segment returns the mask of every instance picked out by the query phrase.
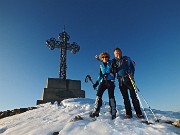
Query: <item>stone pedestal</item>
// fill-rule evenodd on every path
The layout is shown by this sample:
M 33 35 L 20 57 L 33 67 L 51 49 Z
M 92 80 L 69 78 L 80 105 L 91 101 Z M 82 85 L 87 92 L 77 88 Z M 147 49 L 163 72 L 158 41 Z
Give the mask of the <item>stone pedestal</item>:
M 79 80 L 60 79 L 58 78 L 48 78 L 46 85 L 46 88 L 44 88 L 41 100 L 37 100 L 37 105 L 40 104 L 49 102 L 54 103 L 56 101 L 60 103 L 62 100 L 70 98 L 79 98 L 77 97 L 85 98 L 85 91 L 83 90 L 81 90 L 81 81 Z

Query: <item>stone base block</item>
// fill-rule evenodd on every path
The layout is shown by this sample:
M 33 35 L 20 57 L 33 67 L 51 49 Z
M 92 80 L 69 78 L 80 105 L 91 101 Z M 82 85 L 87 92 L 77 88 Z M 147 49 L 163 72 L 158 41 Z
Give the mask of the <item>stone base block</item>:
M 49 102 L 54 103 L 56 101 L 60 103 L 62 100 L 70 98 L 79 98 L 77 97 L 85 98 L 85 91 L 83 90 L 81 90 L 81 81 L 79 80 L 68 80 L 56 78 L 48 78 L 46 85 L 46 88 L 44 88 L 42 98 L 42 100 L 37 100 L 37 104 L 40 104 Z

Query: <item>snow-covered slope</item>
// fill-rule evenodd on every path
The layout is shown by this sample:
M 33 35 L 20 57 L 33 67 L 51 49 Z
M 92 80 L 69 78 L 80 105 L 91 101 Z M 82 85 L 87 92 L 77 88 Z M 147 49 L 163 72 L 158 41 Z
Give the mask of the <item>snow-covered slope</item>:
M 141 122 L 142 120 L 136 118 L 136 114 L 132 119 L 122 119 L 125 113 L 124 106 L 117 105 L 117 118 L 112 121 L 110 116 L 108 103 L 104 103 L 102 107 L 100 116 L 98 117 L 96 121 L 92 121 L 88 116 L 89 112 L 93 110 L 94 100 L 85 98 L 75 98 L 73 99 L 69 99 L 65 100 L 58 106 L 56 103 L 52 105 L 49 103 L 43 104 L 38 106 L 38 109 L 28 111 L 24 113 L 5 118 L 0 119 L 0 134 L 3 135 L 51 135 L 55 132 L 59 132 L 60 135 L 176 135 L 180 134 L 180 128 L 175 127 L 172 125 L 164 123 L 156 123 L 149 125 L 147 125 Z M 153 110 L 158 119 L 176 121 L 174 120 L 180 119 L 180 112 L 167 112 L 163 111 Z M 85 119 L 72 122 L 71 119 L 78 115 L 79 114 Z M 150 121 L 154 122 L 154 117 L 147 108 L 147 114 Z

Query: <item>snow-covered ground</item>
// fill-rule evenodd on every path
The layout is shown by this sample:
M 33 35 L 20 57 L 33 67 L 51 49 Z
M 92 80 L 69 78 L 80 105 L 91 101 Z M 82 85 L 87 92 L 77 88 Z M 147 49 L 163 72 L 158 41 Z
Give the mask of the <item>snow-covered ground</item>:
M 180 128 L 175 127 L 172 125 L 160 122 L 149 125 L 143 124 L 141 119 L 136 118 L 136 114 L 132 119 L 123 119 L 125 112 L 124 106 L 117 105 L 117 118 L 111 121 L 111 116 L 109 112 L 109 108 L 108 103 L 104 103 L 101 109 L 100 115 L 96 121 L 92 121 L 89 117 L 89 112 L 93 110 L 94 103 L 94 99 L 80 98 L 75 98 L 73 99 L 68 99 L 63 101 L 60 105 L 54 104 L 53 105 L 49 103 L 38 105 L 38 109 L 28 111 L 24 113 L 0 119 L 0 134 L 3 135 L 51 135 L 55 132 L 59 132 L 60 135 L 180 135 Z M 165 111 L 153 110 L 158 119 L 165 120 L 170 120 L 174 121 L 180 119 L 180 112 L 170 112 Z M 154 117 L 150 111 L 146 109 L 147 114 L 150 121 L 152 122 L 154 121 Z M 72 121 L 70 120 L 79 114 L 84 118 L 84 120 Z

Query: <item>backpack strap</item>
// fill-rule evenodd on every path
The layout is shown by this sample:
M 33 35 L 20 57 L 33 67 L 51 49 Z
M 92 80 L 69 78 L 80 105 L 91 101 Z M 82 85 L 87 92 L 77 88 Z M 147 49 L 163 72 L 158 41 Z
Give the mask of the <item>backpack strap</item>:
M 125 56 L 123 56 L 123 62 L 126 62 L 128 69 L 128 73 L 133 74 L 134 74 L 135 70 L 135 62 L 130 59 L 132 58 Z

